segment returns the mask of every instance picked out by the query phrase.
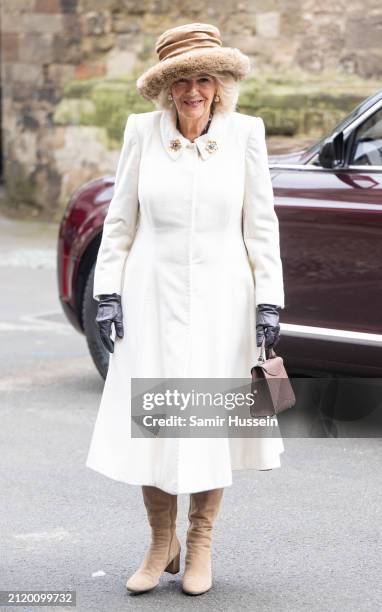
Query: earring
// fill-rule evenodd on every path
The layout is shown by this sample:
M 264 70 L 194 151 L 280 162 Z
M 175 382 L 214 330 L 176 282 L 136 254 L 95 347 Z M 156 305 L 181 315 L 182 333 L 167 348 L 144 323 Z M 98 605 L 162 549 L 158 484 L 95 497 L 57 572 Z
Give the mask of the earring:
M 215 95 L 214 100 L 215 102 L 219 102 L 220 101 L 220 97 L 219 95 Z
M 174 100 L 173 99 L 171 92 L 169 95 L 168 93 L 168 100 L 170 101 Z

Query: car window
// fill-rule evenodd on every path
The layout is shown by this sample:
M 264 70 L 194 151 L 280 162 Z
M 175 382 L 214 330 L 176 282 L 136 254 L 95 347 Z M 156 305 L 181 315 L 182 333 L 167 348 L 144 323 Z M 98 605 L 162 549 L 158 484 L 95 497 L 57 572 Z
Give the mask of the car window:
M 317 151 L 317 152 L 309 162 L 309 164 L 317 166 L 321 166 L 320 162 L 319 161 L 319 151 Z
M 370 117 L 362 124 L 358 128 L 356 132 L 355 137 L 350 165 L 363 165 L 382 166 L 382 109 L 380 109 Z

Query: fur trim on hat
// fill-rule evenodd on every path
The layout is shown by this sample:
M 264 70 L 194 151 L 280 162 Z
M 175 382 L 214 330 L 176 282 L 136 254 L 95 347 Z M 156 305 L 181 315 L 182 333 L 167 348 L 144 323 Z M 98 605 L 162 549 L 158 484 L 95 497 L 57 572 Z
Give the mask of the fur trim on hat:
M 213 71 L 228 71 L 238 80 L 244 79 L 248 74 L 250 70 L 250 59 L 238 49 L 227 47 L 218 47 L 206 49 L 195 49 L 161 61 L 144 72 L 138 79 L 136 83 L 139 92 L 145 99 L 152 100 L 156 99 L 164 86 L 182 77 L 195 73 Z

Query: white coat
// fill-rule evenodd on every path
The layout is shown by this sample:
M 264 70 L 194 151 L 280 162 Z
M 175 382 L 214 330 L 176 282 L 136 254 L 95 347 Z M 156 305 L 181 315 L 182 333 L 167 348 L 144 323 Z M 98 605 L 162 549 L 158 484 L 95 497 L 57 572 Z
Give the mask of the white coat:
M 174 112 L 167 110 L 130 115 L 126 124 L 124 139 L 116 174 L 115 190 L 106 217 L 95 269 L 94 296 L 115 292 L 121 294 L 125 333 L 123 339 L 116 338 L 87 459 L 86 466 L 116 480 L 137 485 L 153 485 L 173 494 L 194 492 L 232 485 L 232 469 L 264 470 L 279 467 L 284 445 L 281 437 L 221 438 L 132 438 L 130 423 L 130 377 L 183 378 L 248 378 L 260 351 L 256 344 L 256 305 L 268 302 L 284 307 L 283 269 L 280 257 L 279 232 L 267 155 L 263 119 L 234 112 L 214 114 L 207 134 L 200 136 L 192 143 L 177 130 Z

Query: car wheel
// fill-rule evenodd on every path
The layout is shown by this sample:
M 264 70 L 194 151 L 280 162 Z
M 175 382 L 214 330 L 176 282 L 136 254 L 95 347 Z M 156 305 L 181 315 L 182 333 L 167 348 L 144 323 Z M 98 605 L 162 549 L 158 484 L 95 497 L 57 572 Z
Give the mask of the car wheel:
M 97 306 L 98 302 L 93 297 L 93 291 L 95 264 L 93 264 L 85 285 L 84 296 L 83 298 L 82 311 L 84 330 L 89 350 L 92 358 L 101 376 L 105 379 L 108 371 L 110 353 L 106 349 L 102 343 L 95 320 L 97 313 Z

